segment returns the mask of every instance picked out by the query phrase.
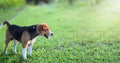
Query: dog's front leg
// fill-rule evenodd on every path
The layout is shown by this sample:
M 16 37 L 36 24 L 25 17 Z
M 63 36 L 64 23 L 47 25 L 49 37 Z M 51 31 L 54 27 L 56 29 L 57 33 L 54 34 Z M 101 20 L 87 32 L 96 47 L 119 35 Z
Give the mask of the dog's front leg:
M 30 44 L 28 44 L 28 53 L 31 57 L 32 52 L 32 48 L 34 43 L 36 40 L 36 38 L 32 39 L 34 40 L 31 40 Z
M 24 31 L 21 38 L 22 46 L 22 54 L 24 59 L 26 60 L 27 58 L 27 53 L 26 48 L 27 44 L 30 39 L 30 35 L 28 31 Z
M 28 44 L 28 55 L 30 55 L 31 57 L 32 51 L 32 44 Z
M 17 49 L 16 51 L 17 47 L 17 43 L 18 44 L 17 40 L 14 39 L 14 52 L 17 53 Z
M 27 51 L 26 50 L 27 42 L 23 42 L 25 43 L 22 43 L 22 54 L 24 59 L 27 60 L 27 54 L 26 56 Z

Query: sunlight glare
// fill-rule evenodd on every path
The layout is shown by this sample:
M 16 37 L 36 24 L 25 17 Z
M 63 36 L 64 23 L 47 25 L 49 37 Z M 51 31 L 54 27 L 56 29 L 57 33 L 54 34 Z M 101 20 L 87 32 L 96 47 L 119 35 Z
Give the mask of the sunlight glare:
M 120 0 L 117 0 L 118 3 L 120 3 Z

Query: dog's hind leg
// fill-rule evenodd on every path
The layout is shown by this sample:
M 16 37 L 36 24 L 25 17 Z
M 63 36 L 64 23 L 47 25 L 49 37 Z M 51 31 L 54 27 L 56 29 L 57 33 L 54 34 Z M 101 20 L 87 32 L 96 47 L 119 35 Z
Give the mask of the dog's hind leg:
M 7 48 L 8 50 L 7 46 L 8 48 L 8 43 L 11 41 L 7 39 L 5 41 L 5 50 L 4 51 L 6 55 L 7 53 Z
M 14 39 L 14 52 L 17 53 L 17 49 L 16 51 L 17 47 L 17 43 L 18 44 L 17 40 Z
M 5 50 L 4 51 L 6 55 L 7 53 L 7 48 L 9 43 L 12 38 L 12 36 L 7 29 L 6 35 L 5 46 Z

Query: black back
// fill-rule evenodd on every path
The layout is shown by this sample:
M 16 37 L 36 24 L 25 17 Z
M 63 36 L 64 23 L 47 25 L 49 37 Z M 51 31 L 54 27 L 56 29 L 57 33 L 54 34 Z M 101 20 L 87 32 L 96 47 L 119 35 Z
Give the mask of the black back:
M 19 41 L 20 41 L 21 38 L 24 31 L 28 31 L 30 35 L 31 40 L 37 36 L 38 35 L 36 31 L 36 27 L 38 26 L 34 25 L 30 26 L 25 26 L 21 27 L 16 25 L 10 25 L 8 28 L 10 32 L 13 36 L 13 39 L 15 39 Z

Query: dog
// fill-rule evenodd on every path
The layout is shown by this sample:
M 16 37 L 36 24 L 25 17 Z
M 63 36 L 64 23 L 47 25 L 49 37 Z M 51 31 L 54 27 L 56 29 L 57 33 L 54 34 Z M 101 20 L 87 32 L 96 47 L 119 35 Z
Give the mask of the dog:
M 18 52 L 16 50 L 17 44 L 18 42 L 22 43 L 22 55 L 25 60 L 27 60 L 27 55 L 26 57 L 27 52 L 26 54 L 27 51 L 26 50 L 28 45 L 28 53 L 31 57 L 32 52 L 32 48 L 37 36 L 44 36 L 48 39 L 50 39 L 50 38 L 53 34 L 50 30 L 49 26 L 48 25 L 44 23 L 30 26 L 23 26 L 23 27 L 16 25 L 11 25 L 8 21 L 4 21 L 3 24 L 4 26 L 6 23 L 7 27 L 6 35 L 5 44 L 5 51 L 4 49 L 5 54 L 7 54 L 7 50 L 9 42 L 12 40 L 14 40 L 14 52 Z

